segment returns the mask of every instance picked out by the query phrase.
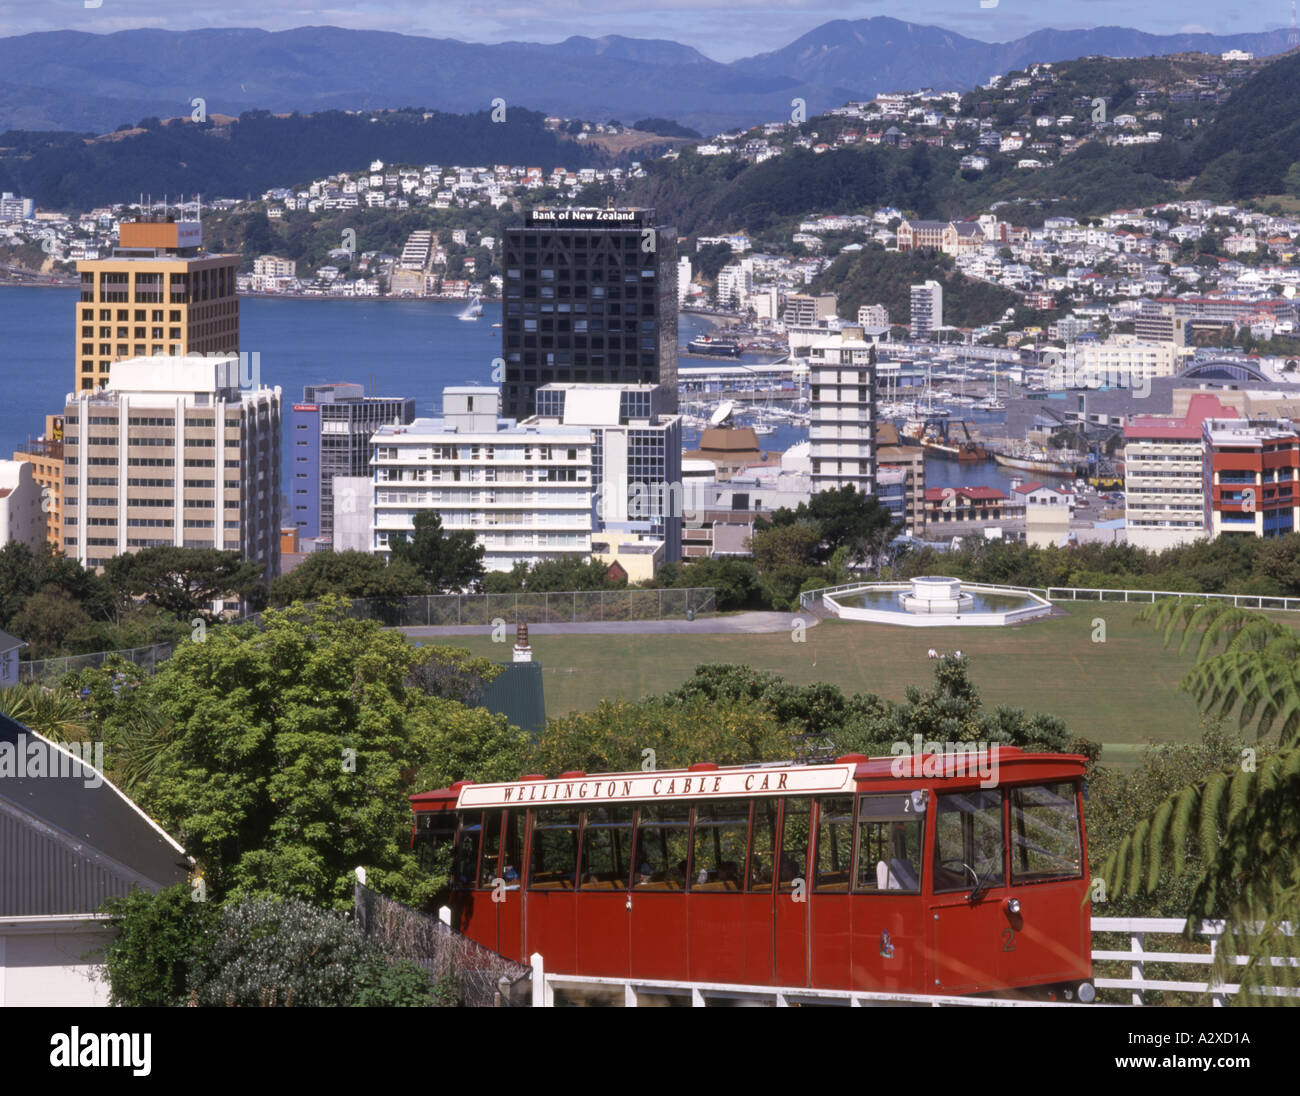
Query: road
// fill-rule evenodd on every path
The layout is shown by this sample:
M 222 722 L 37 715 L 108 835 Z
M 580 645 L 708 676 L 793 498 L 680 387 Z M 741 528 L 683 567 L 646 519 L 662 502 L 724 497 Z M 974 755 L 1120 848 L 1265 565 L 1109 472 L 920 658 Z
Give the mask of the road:
M 540 623 L 529 623 L 529 633 L 536 635 L 561 634 L 589 635 L 616 634 L 753 634 L 789 632 L 795 620 L 801 620 L 810 628 L 818 623 L 817 615 L 810 613 L 748 612 L 734 615 L 699 618 L 693 621 L 677 618 L 666 620 Z M 406 627 L 398 629 L 412 639 L 434 639 L 443 637 L 490 634 L 493 628 L 488 625 L 423 626 Z

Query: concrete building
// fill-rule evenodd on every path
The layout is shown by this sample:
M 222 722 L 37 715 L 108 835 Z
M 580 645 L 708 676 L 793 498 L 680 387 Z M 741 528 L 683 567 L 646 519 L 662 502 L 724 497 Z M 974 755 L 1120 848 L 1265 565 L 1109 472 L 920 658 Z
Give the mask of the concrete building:
M 1205 449 L 1205 529 L 1212 539 L 1226 533 L 1270 538 L 1296 532 L 1300 513 L 1300 436 L 1291 420 L 1244 421 L 1231 419 L 1207 419 L 1202 427 Z
M 877 424 L 875 459 L 879 471 L 887 467 L 901 469 L 904 474 L 902 497 L 903 505 L 900 517 L 907 535 L 921 538 L 924 534 L 926 513 L 924 495 L 925 490 L 924 451 L 919 445 L 904 443 L 895 424 L 890 421 Z
M 1135 320 L 1135 337 L 1140 341 L 1152 343 L 1171 343 L 1177 347 L 1187 346 L 1186 318 L 1179 316 L 1174 303 L 1144 302 Z
M 0 196 L 0 223 L 27 220 L 31 220 L 35 216 L 34 199 L 14 195 L 12 192 L 3 192 Z
M 860 306 L 857 318 L 858 325 L 865 328 L 889 328 L 889 316 L 887 308 L 882 304 Z
M 64 425 L 62 415 L 46 415 L 46 432 L 38 439 L 30 441 L 13 453 L 13 460 L 29 463 L 32 468 L 33 479 L 41 496 L 45 522 L 45 539 L 55 548 L 61 551 L 63 546 L 63 443 Z
M 681 255 L 678 260 L 676 286 L 677 303 L 679 307 L 684 304 L 689 294 L 693 275 L 690 257 L 686 255 Z
M 241 384 L 244 372 L 239 357 L 216 358 L 176 357 L 136 358 L 113 363 L 106 388 L 69 393 L 64 413 L 64 553 L 87 566 L 100 566 L 113 556 L 151 546 L 168 545 L 238 551 L 244 559 L 259 562 L 267 582 L 279 573 L 281 389 Z
M 1049 486 L 1037 480 L 1012 485 L 1012 497 L 1024 508 L 1026 541 L 1029 546 L 1043 548 L 1063 545 L 1069 538 L 1076 497 L 1074 489 L 1064 486 Z
M 34 480 L 32 462 L 16 460 L 0 461 L 0 546 L 17 541 L 25 544 L 36 552 L 46 538 L 47 528 L 46 513 L 42 506 L 42 489 Z
M 1206 537 L 1203 423 L 1212 419 L 1221 421 L 1236 418 L 1236 412 L 1222 404 L 1214 393 L 1194 393 L 1183 416 L 1133 416 L 1125 427 L 1125 515 L 1128 544 L 1154 553 Z
M 109 379 L 111 362 L 136 357 L 239 353 L 239 310 L 236 286 L 237 255 L 209 254 L 203 250 L 200 224 L 144 215 L 120 226 L 118 243 L 109 258 L 78 262 L 82 293 L 77 308 L 76 368 L 73 391 L 101 388 Z
M 1151 379 L 1175 375 L 1189 352 L 1174 342 L 1146 342 L 1129 335 L 1116 335 L 1103 342 L 1076 344 L 1074 365 L 1067 360 L 1052 370 L 1051 375 L 1054 387 L 1099 387 L 1144 388 Z
M 943 326 L 942 286 L 931 279 L 920 285 L 912 285 L 910 293 L 911 308 L 910 321 L 910 337 L 915 340 L 930 338 L 938 328 Z
M 812 483 L 814 492 L 851 485 L 863 494 L 872 495 L 875 489 L 875 355 L 873 344 L 865 340 L 861 328 L 845 327 L 838 334 L 817 342 L 810 350 L 811 413 L 809 434 Z
M 504 286 L 502 352 L 504 363 L 503 407 L 505 415 L 519 420 L 536 412 L 535 390 L 548 383 L 663 384 L 671 410 L 676 410 L 678 334 L 676 229 L 659 223 L 652 209 L 539 209 L 528 212 L 524 225 L 505 229 L 503 247 Z
M 740 308 L 753 289 L 753 274 L 754 260 L 750 258 L 731 263 L 723 267 L 719 272 L 717 283 L 717 301 L 720 307 Z
M 370 475 L 362 476 L 334 476 L 332 484 L 332 492 L 335 503 L 334 521 L 330 547 L 335 552 L 356 551 L 371 552 L 373 543 L 374 499 L 373 480 Z
M 486 387 L 452 387 L 443 391 L 443 416 L 417 419 L 406 425 L 379 427 L 372 439 L 373 498 L 372 551 L 387 557 L 392 534 L 413 532 L 415 515 L 426 508 L 437 512 L 446 531 L 471 530 L 485 549 L 484 566 L 489 570 L 509 570 L 516 564 L 567 556 L 586 558 L 591 552 L 594 493 L 592 432 L 586 427 L 522 423 L 500 416 L 500 390 Z
M 304 387 L 302 402 L 293 404 L 290 417 L 291 446 L 290 501 L 292 519 L 302 538 L 331 537 L 334 529 L 335 511 L 332 483 L 337 476 L 370 478 L 371 436 L 380 425 L 409 424 L 415 417 L 414 398 L 366 396 L 361 384 L 341 382 Z
M 592 441 L 592 483 L 596 498 L 594 530 L 600 534 L 616 533 L 635 534 L 645 542 L 663 541 L 665 559 L 675 561 L 681 558 L 681 530 L 685 503 L 682 470 L 682 417 L 670 412 L 669 392 L 657 385 L 606 385 L 550 384 L 537 391 L 537 415 L 520 425 L 538 424 L 544 427 L 589 429 Z
M 786 297 L 782 320 L 787 329 L 793 326 L 814 326 L 825 320 L 832 319 L 836 314 L 836 296 L 832 294 L 791 294 Z

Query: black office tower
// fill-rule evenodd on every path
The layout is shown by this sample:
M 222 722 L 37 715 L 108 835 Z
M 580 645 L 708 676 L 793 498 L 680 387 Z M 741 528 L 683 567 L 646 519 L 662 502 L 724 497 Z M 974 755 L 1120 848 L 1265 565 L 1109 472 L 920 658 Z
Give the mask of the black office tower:
M 504 231 L 503 377 L 503 416 L 521 419 L 535 413 L 535 392 L 540 386 L 553 382 L 662 384 L 668 389 L 671 412 L 677 408 L 677 265 L 675 228 L 656 224 L 653 209 L 570 209 L 540 209 L 527 214 L 525 224 Z

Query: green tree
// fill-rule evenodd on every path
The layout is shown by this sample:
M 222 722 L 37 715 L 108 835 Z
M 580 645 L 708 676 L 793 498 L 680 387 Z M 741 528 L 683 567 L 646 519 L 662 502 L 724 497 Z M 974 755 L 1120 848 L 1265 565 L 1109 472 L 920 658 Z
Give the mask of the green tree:
M 186 1004 L 192 967 L 201 954 L 217 916 L 215 905 L 194 901 L 189 886 L 178 884 L 154 893 L 134 888 L 127 896 L 110 898 L 105 905 L 110 924 L 116 931 L 104 947 L 105 965 L 112 1005 L 130 1007 L 168 1007 Z
M 470 529 L 447 533 L 443 531 L 439 515 L 434 510 L 421 510 L 414 518 L 412 535 L 394 534 L 389 540 L 392 559 L 410 564 L 421 576 L 431 591 L 456 591 L 468 588 L 485 574 L 482 561 L 485 550 Z
M 849 484 L 838 488 L 817 492 L 806 502 L 794 509 L 782 508 L 773 512 L 770 525 L 774 528 L 806 522 L 816 527 L 821 539 L 814 557 L 816 562 L 825 563 L 841 548 L 849 549 L 851 559 L 859 558 L 863 553 L 877 557 L 902 527 L 874 496 L 862 494 Z
M 261 566 L 254 562 L 244 562 L 238 552 L 168 546 L 157 546 L 113 557 L 105 565 L 105 575 L 111 587 L 121 595 L 139 596 L 185 621 L 195 617 L 213 620 L 212 603 L 226 598 L 257 599 L 264 591 Z
M 365 552 L 350 550 L 342 552 L 314 552 L 307 555 L 292 571 L 273 580 L 270 591 L 270 602 L 278 607 L 300 600 L 315 600 L 330 593 L 351 598 L 382 599 L 421 595 L 426 591 L 425 582 L 413 565 L 403 560 L 386 561 L 381 557 Z
M 148 777 L 139 784 L 139 799 L 197 860 L 211 895 L 219 900 L 230 894 L 296 895 L 315 902 L 346 907 L 350 901 L 352 868 L 364 865 L 383 892 L 418 906 L 435 885 L 419 872 L 409 848 L 411 818 L 407 795 L 459 779 L 510 779 L 519 774 L 525 738 L 502 719 L 406 685 L 422 654 L 401 635 L 346 616 L 345 604 L 329 597 L 316 606 L 267 611 L 261 627 L 225 626 L 209 630 L 205 642 L 184 644 L 147 684 L 149 702 L 171 724 Z
M 1300 698 L 1300 638 L 1288 625 L 1260 613 L 1241 611 L 1223 603 L 1195 604 L 1186 599 L 1160 601 L 1143 613 L 1169 642 L 1181 631 L 1180 648 L 1197 647 L 1197 663 L 1183 683 L 1207 712 L 1224 719 L 1235 711 L 1242 729 L 1254 726 L 1259 737 L 1277 733 L 1277 752 L 1263 755 L 1245 748 L 1230 765 L 1189 782 L 1159 803 L 1123 837 L 1098 871 L 1111 898 L 1154 893 L 1160 886 L 1190 870 L 1194 886 L 1186 908 L 1189 938 L 1202 919 L 1223 919 L 1225 929 L 1211 969 L 1213 980 L 1238 983 L 1242 988 L 1234 1004 L 1295 1004 L 1298 998 L 1272 995 L 1271 989 L 1300 989 L 1300 940 L 1284 931 L 1285 924 L 1300 921 Z M 1236 966 L 1235 956 L 1246 956 L 1245 966 Z

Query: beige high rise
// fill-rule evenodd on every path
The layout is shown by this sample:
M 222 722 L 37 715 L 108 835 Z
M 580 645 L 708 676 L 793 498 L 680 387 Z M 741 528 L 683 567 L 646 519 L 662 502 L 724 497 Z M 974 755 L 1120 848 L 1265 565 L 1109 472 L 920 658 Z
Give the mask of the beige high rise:
M 87 566 L 100 566 L 115 555 L 152 546 L 167 545 L 239 551 L 245 559 L 261 563 L 268 581 L 279 573 L 279 450 L 281 438 L 281 389 L 261 387 L 256 363 L 232 355 L 219 357 L 144 357 L 113 363 L 107 387 L 70 393 L 64 415 L 63 553 Z
M 111 362 L 128 358 L 167 355 L 239 353 L 239 312 L 235 278 L 239 256 L 204 253 L 199 222 L 179 222 L 148 216 L 120 225 L 118 244 L 110 258 L 78 262 L 82 293 L 77 307 L 75 392 L 102 387 L 108 381 Z

